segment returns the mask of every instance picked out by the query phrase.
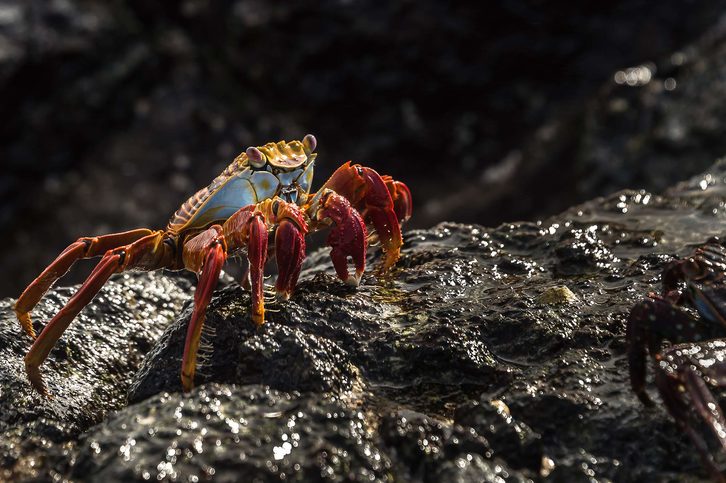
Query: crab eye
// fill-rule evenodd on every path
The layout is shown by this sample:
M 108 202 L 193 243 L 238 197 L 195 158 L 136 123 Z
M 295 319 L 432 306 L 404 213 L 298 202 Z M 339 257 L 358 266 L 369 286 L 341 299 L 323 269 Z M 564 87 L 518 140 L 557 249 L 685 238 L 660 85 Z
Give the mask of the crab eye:
M 266 161 L 264 155 L 258 148 L 254 147 L 248 147 L 246 150 L 246 154 L 249 162 L 252 166 L 256 168 L 260 168 L 264 166 Z
M 275 215 L 277 215 L 279 210 L 280 204 L 279 200 L 275 200 L 272 205 L 272 210 Z
M 315 150 L 317 145 L 317 141 L 314 135 L 310 134 L 308 134 L 304 137 L 303 142 L 303 144 L 307 151 L 311 152 L 311 153 Z

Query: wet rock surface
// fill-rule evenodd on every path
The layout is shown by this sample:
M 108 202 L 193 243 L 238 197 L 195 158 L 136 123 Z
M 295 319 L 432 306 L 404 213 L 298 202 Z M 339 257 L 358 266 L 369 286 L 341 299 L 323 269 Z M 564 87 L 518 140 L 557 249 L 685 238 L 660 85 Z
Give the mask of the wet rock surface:
M 191 313 L 189 279 L 162 273 L 115 278 L 70 329 L 43 368 L 56 398 L 47 402 L 31 392 L 23 377 L 21 357 L 29 344 L 17 328 L 7 300 L 1 303 L 0 459 L 6 479 L 65 477 L 75 481 L 144 479 L 246 481 L 298 480 L 435 481 L 581 481 L 706 480 L 695 450 L 661 405 L 646 410 L 630 391 L 626 356 L 625 323 L 629 309 L 649 291 L 658 289 L 660 273 L 666 263 L 722 231 L 726 198 L 726 162 L 719 162 L 707 172 L 657 195 L 641 191 L 625 191 L 575 207 L 546 221 L 504 224 L 496 228 L 448 223 L 408 232 L 401 260 L 389 274 L 380 277 L 369 271 L 355 290 L 334 278 L 326 252 L 311 253 L 293 299 L 269 305 L 268 323 L 255 330 L 248 316 L 249 296 L 233 282 L 220 288 L 209 306 L 197 389 L 188 394 L 180 393 L 179 371 L 184 333 Z M 69 289 L 54 289 L 36 312 L 36 320 L 45 320 L 66 300 Z M 371 250 L 369 265 L 377 263 L 378 252 Z
M 6 298 L 0 304 L 0 415 L 0 481 L 16 481 L 36 478 L 42 482 L 56 475 L 54 458 L 67 456 L 63 452 L 79 434 L 103 420 L 111 412 L 124 407 L 131 376 L 135 373 L 144 357 L 169 323 L 179 312 L 190 297 L 191 285 L 188 278 L 160 273 L 120 276 L 106 286 L 76 319 L 58 343 L 43 366 L 44 379 L 53 395 L 53 400 L 47 400 L 33 391 L 26 379 L 23 358 L 33 342 L 20 329 L 12 309 L 12 301 Z M 36 331 L 65 304 L 74 292 L 74 288 L 59 288 L 51 291 L 33 313 Z

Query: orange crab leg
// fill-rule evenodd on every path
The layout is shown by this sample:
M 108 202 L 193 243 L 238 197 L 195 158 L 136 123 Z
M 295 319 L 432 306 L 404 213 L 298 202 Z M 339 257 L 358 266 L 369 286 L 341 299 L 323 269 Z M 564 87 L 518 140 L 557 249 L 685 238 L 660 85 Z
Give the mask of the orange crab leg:
M 46 358 L 54 345 L 76 316 L 95 296 L 112 274 L 133 268 L 145 270 L 150 270 L 170 266 L 173 262 L 173 252 L 163 241 L 164 232 L 156 232 L 148 235 L 127 246 L 116 248 L 107 252 L 79 289 L 45 327 L 35 341 L 25 357 L 25 366 L 28 377 L 34 388 L 48 397 L 48 392 L 42 379 L 39 368 Z
M 388 184 L 375 170 L 348 162 L 336 170 L 320 191 L 330 189 L 349 200 L 352 206 L 361 212 L 364 220 L 370 220 L 375 228 L 386 256 L 383 262 L 383 270 L 388 269 L 399 259 L 402 243 L 399 216 L 405 220 L 410 211 L 411 201 L 410 193 L 403 183 L 395 182 L 389 178 Z M 394 204 L 390 190 L 394 191 L 398 200 L 398 209 Z
M 192 390 L 199 345 L 207 307 L 217 283 L 222 268 L 226 259 L 226 244 L 222 233 L 222 229 L 219 225 L 215 225 L 193 238 L 185 245 L 184 254 L 185 266 L 199 274 L 199 281 L 194 299 L 194 309 L 188 326 L 183 355 L 181 374 L 181 380 L 184 391 Z
M 137 229 L 130 231 L 95 237 L 86 237 L 80 238 L 69 246 L 32 282 L 28 286 L 18 299 L 14 307 L 14 311 L 24 331 L 34 339 L 36 335 L 31 320 L 30 313 L 50 287 L 61 277 L 66 273 L 77 260 L 85 258 L 92 258 L 103 254 L 109 250 L 123 246 L 134 242 L 145 236 L 152 234 L 152 230 L 144 229 Z
M 229 251 L 244 247 L 247 249 L 252 295 L 252 320 L 257 325 L 264 323 L 264 301 L 263 296 L 264 266 L 267 256 L 268 232 L 264 213 L 257 208 L 269 206 L 269 199 L 258 205 L 250 205 L 239 210 L 222 225 L 214 225 L 185 243 L 183 253 L 184 267 L 199 274 L 199 283 L 195 296 L 194 309 L 188 326 L 182 363 L 181 378 L 184 391 L 190 391 L 193 386 L 197 357 L 206 310 L 218 280 L 219 274 Z
M 267 228 L 261 214 L 257 214 L 250 220 L 249 229 L 249 235 L 247 249 L 250 272 L 252 307 L 252 320 L 257 326 L 261 326 L 264 322 L 264 302 L 263 295 L 264 267 L 267 257 L 268 235 Z

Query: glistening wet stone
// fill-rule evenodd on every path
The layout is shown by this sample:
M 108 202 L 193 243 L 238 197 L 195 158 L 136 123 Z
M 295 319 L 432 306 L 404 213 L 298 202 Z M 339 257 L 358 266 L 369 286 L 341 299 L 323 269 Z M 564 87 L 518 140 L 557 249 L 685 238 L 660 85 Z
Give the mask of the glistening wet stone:
M 379 481 L 388 479 L 391 462 L 376 444 L 376 435 L 362 413 L 337 400 L 314 393 L 306 394 L 281 392 L 253 384 L 243 386 L 211 384 L 195 390 L 188 395 L 163 393 L 113 415 L 107 422 L 87 432 L 78 443 L 78 459 L 69 471 L 72 478 L 109 479 L 113 481 L 161 480 L 188 481 L 189 476 L 196 476 L 199 480 L 230 481 L 263 481 L 278 480 L 309 481 L 332 480 Z M 126 438 L 120 448 L 118 438 L 121 433 Z
M 54 460 L 67 458 L 66 449 L 86 429 L 104 420 L 108 413 L 125 406 L 126 394 L 131 380 L 145 354 L 190 297 L 191 287 L 188 278 L 160 272 L 146 275 L 132 274 L 120 276 L 104 287 L 98 296 L 75 320 L 58 343 L 41 369 L 53 397 L 49 401 L 33 391 L 25 376 L 23 357 L 33 341 L 21 330 L 12 310 L 13 301 L 7 299 L 0 302 L 0 462 L 0 481 L 44 480 L 56 474 Z M 66 303 L 75 288 L 58 288 L 51 291 L 32 312 L 37 332 Z
M 333 391 L 339 393 L 351 388 L 356 375 L 347 353 L 331 340 L 304 330 L 305 325 L 298 320 L 288 325 L 269 323 L 257 329 L 246 319 L 249 297 L 237 286 L 220 291 L 207 314 L 196 382 L 200 384 L 207 380 L 246 384 L 267 384 L 282 390 L 292 390 L 316 392 Z M 165 390 L 177 391 L 180 383 L 179 372 L 186 333 L 186 327 L 191 311 L 190 306 L 177 323 L 171 325 L 145 360 L 131 387 L 129 402 L 136 402 Z
M 187 279 L 161 273 L 115 278 L 63 338 L 44 368 L 57 399 L 47 402 L 32 394 L 23 376 L 21 358 L 28 346 L 15 324 L 8 300 L 2 303 L 2 406 L 4 478 L 18 479 L 49 474 L 79 480 L 206 479 L 376 481 L 584 481 L 702 480 L 706 477 L 694 448 L 660 403 L 653 409 L 644 408 L 630 390 L 624 325 L 631 306 L 658 287 L 665 264 L 722 231 L 726 201 L 726 162 L 717 163 L 706 173 L 657 195 L 641 191 L 625 191 L 580 205 L 547 220 L 506 224 L 495 228 L 449 223 L 407 233 L 401 261 L 385 276 L 369 270 L 356 290 L 335 279 L 326 250 L 311 253 L 292 300 L 268 304 L 268 322 L 257 330 L 249 319 L 249 296 L 233 282 L 219 288 L 210 305 L 196 390 L 184 396 L 180 390 L 179 372 L 184 336 L 191 312 Z M 36 320 L 47 320 L 68 297 L 69 289 L 56 289 L 39 305 Z M 381 259 L 376 248 L 368 255 L 371 268 Z M 168 299 L 150 297 L 160 286 Z M 113 333 L 117 318 L 125 331 Z M 137 372 L 142 351 L 146 356 Z

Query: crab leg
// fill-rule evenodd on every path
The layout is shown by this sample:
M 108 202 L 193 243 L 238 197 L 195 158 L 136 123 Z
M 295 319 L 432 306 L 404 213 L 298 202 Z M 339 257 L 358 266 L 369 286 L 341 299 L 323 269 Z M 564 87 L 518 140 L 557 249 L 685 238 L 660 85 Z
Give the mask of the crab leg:
M 399 258 L 402 241 L 400 226 L 400 221 L 405 221 L 411 212 L 411 199 L 410 192 L 403 183 L 397 182 L 389 178 L 385 181 L 375 170 L 348 162 L 338 168 L 324 185 L 319 193 L 315 195 L 311 204 L 313 209 L 326 189 L 332 190 L 350 201 L 351 205 L 361 213 L 364 220 L 370 220 L 374 226 L 386 256 L 381 267 L 385 270 L 391 267 Z M 392 191 L 397 201 L 397 205 L 393 202 Z
M 304 217 L 297 205 L 280 200 L 276 217 L 279 223 L 275 234 L 275 256 L 278 268 L 278 276 L 276 282 L 276 289 L 278 298 L 284 300 L 289 299 L 296 285 L 305 256 L 305 236 L 308 230 Z
M 265 214 L 259 209 L 260 205 L 270 202 L 267 200 L 259 205 L 253 205 L 240 209 L 225 222 L 222 228 L 230 250 L 241 248 L 246 248 L 249 267 L 249 280 L 252 302 L 252 320 L 258 326 L 264 324 L 264 301 L 263 296 L 264 266 L 267 259 L 268 231 Z
M 32 282 L 28 286 L 18 299 L 14 307 L 16 315 L 24 331 L 35 340 L 36 335 L 32 323 L 30 313 L 50 287 L 71 268 L 75 261 L 86 258 L 91 258 L 101 255 L 110 250 L 132 243 L 141 238 L 152 234 L 152 230 L 144 229 L 138 229 L 130 231 L 95 237 L 84 237 L 71 244 Z
M 647 363 L 647 354 L 656 355 L 661 353 L 663 340 L 667 340 L 675 344 L 693 341 L 700 337 L 711 338 L 720 335 L 722 328 L 718 325 L 699 323 L 695 320 L 684 310 L 671 304 L 667 299 L 655 294 L 651 294 L 650 298 L 642 301 L 633 307 L 629 316 L 626 329 L 626 340 L 628 340 L 628 353 L 630 377 L 632 389 L 644 405 L 649 406 L 654 405 L 645 390 Z
M 214 225 L 185 243 L 183 253 L 184 267 L 199 274 L 199 282 L 195 296 L 194 309 L 188 326 L 182 363 L 181 378 L 184 391 L 190 391 L 193 387 L 197 356 L 206 310 L 228 253 L 240 248 L 246 248 L 249 265 L 249 273 L 251 284 L 252 312 L 251 316 L 254 323 L 259 326 L 264 322 L 264 304 L 263 293 L 264 265 L 267 257 L 268 229 L 262 208 L 269 205 L 269 199 L 262 203 L 245 207 L 233 214 L 222 226 Z
M 221 226 L 215 225 L 191 239 L 185 245 L 183 255 L 185 267 L 199 274 L 199 281 L 194 299 L 194 307 L 187 331 L 183 356 L 181 374 L 182 387 L 186 391 L 191 391 L 193 384 L 198 350 L 207 307 L 217 283 L 221 269 L 225 262 L 227 249 Z
M 687 393 L 697 414 L 710 429 L 719 442 L 722 448 L 726 451 L 726 418 L 713 394 L 702 378 L 692 367 L 692 363 L 685 354 L 688 352 L 689 345 L 674 345 L 667 349 L 659 356 L 663 363 L 669 365 L 674 370 L 666 370 L 660 367 L 656 370 L 655 381 L 662 396 L 667 409 L 677 422 L 686 432 L 698 450 L 704 464 L 709 470 L 715 481 L 726 481 L 724 476 L 717 467 L 705 441 L 694 429 L 688 415 Z M 718 387 L 726 387 L 726 366 L 721 362 L 707 368 L 701 368 L 703 375 Z
M 265 311 L 264 306 L 263 290 L 264 276 L 264 266 L 267 258 L 268 236 L 267 226 L 265 224 L 263 216 L 259 214 L 255 214 L 249 224 L 249 234 L 247 246 L 248 258 L 250 272 L 252 312 L 251 317 L 253 321 L 257 326 L 261 326 L 264 322 L 264 315 Z
M 147 235 L 131 244 L 108 251 L 106 253 L 79 289 L 68 302 L 53 318 L 44 328 L 25 357 L 25 366 L 28 377 L 34 388 L 44 395 L 49 395 L 41 376 L 39 368 L 46 358 L 54 345 L 76 316 L 95 296 L 112 274 L 130 269 L 149 270 L 172 266 L 173 260 L 173 250 L 167 245 L 163 243 L 164 237 L 164 232 L 156 232 Z

